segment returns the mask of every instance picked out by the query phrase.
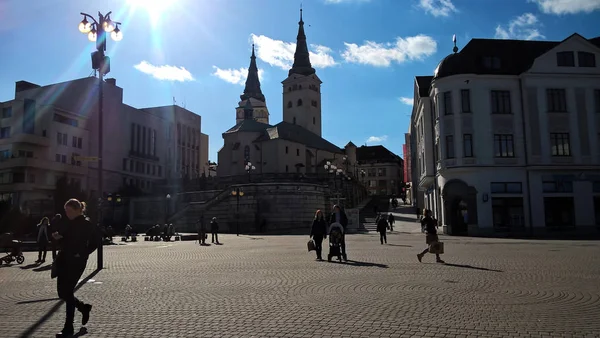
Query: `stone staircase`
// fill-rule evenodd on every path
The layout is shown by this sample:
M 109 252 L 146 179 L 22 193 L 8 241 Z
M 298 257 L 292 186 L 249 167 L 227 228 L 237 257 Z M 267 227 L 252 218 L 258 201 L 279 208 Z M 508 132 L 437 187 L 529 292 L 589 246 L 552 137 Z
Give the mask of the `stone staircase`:
M 375 211 L 375 207 L 377 207 L 377 213 L 385 213 L 389 212 L 390 208 L 390 197 L 384 196 L 373 196 L 369 202 L 360 210 L 360 216 L 363 227 L 367 232 L 376 231 L 376 225 L 375 221 L 377 214 Z

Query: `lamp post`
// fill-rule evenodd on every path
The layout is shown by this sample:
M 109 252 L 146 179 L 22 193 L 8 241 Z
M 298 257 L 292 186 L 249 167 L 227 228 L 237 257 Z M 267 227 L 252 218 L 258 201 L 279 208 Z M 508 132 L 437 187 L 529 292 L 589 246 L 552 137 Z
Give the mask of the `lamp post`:
M 99 270 L 103 269 L 103 243 L 104 235 L 102 231 L 100 231 L 102 222 L 103 214 L 102 216 L 103 201 L 102 197 L 99 197 L 97 201 L 98 201 L 98 210 L 97 215 L 98 221 L 97 226 L 100 233 L 101 239 L 100 237 L 99 245 L 97 251 L 97 269 Z
M 114 223 L 114 217 L 116 204 L 121 203 L 121 196 L 118 194 L 117 194 L 113 197 L 112 193 L 107 196 L 107 200 L 110 204 L 112 208 L 111 219 L 111 223 Z
M 360 172 L 360 177 L 361 175 L 363 186 L 364 184 L 364 179 L 366 175 L 366 173 L 364 169 L 361 169 Z
M 168 223 L 169 211 L 169 203 L 171 199 L 171 195 L 169 194 L 167 194 L 165 198 L 165 222 L 163 223 L 167 224 Z
M 238 187 L 236 187 L 236 188 L 232 190 L 231 195 L 235 197 L 236 197 L 236 231 L 238 237 L 240 232 L 239 229 L 239 207 L 240 197 L 244 196 L 244 191 Z
M 245 169 L 248 175 L 248 181 L 251 182 L 251 172 L 255 170 L 256 168 L 249 160 L 245 166 Z
M 99 198 L 103 198 L 103 134 L 103 75 L 110 73 L 110 58 L 105 56 L 106 46 L 106 34 L 110 33 L 112 40 L 119 41 L 124 37 L 118 26 L 122 23 L 112 21 L 110 18 L 111 11 L 104 15 L 98 12 L 98 21 L 92 16 L 82 12 L 83 18 L 79 24 L 78 28 L 81 33 L 86 34 L 91 42 L 96 42 L 96 51 L 92 53 L 92 68 L 98 71 L 99 86 L 98 99 L 98 136 L 99 140 L 98 147 L 98 186 Z M 98 252 L 98 269 L 102 269 L 103 255 L 102 245 L 100 245 Z M 98 220 L 98 227 L 100 224 L 100 220 Z M 88 22 L 88 17 L 92 22 Z

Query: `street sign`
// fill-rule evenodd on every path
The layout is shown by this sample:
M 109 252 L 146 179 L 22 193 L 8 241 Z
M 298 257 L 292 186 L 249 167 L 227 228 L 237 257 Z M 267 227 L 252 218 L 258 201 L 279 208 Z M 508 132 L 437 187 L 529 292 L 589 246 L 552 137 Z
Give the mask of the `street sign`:
M 99 158 L 97 157 L 88 157 L 80 156 L 76 156 L 74 157 L 76 161 L 89 162 L 98 162 Z

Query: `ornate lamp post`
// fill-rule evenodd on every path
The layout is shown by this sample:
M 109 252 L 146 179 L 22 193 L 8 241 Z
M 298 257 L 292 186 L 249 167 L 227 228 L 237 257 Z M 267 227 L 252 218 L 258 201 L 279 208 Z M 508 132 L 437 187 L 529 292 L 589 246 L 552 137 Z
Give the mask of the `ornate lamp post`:
M 98 71 L 99 77 L 98 110 L 98 135 L 99 139 L 98 148 L 98 188 L 99 198 L 103 197 L 103 124 L 103 75 L 110 73 L 110 58 L 105 56 L 106 46 L 106 34 L 110 33 L 112 40 L 119 41 L 124 37 L 118 26 L 122 23 L 112 21 L 110 18 L 111 11 L 104 16 L 98 11 L 98 21 L 92 16 L 82 12 L 83 18 L 78 27 L 80 32 L 87 35 L 89 40 L 96 43 L 96 51 L 92 53 L 92 68 Z M 98 269 L 102 269 L 103 257 L 103 247 L 101 244 L 98 249 Z M 100 226 L 100 220 L 98 220 L 98 226 Z M 92 22 L 88 22 L 88 17 Z
M 232 189 L 231 195 L 235 197 L 236 197 L 236 231 L 238 237 L 240 232 L 239 229 L 239 207 L 240 197 L 244 196 L 244 191 L 238 187 L 233 190 Z
M 257 169 L 256 168 L 250 161 L 248 161 L 245 166 L 245 169 L 248 175 L 248 181 L 251 182 L 251 172 Z
M 167 194 L 165 198 L 165 222 L 163 223 L 167 224 L 168 223 L 169 211 L 169 204 L 171 199 L 171 195 L 169 194 Z
M 110 204 L 112 206 L 111 223 L 114 223 L 114 218 L 115 208 L 117 204 L 121 203 L 122 200 L 120 195 L 118 194 L 117 193 L 114 197 L 112 194 L 108 194 L 107 199 L 107 200 Z

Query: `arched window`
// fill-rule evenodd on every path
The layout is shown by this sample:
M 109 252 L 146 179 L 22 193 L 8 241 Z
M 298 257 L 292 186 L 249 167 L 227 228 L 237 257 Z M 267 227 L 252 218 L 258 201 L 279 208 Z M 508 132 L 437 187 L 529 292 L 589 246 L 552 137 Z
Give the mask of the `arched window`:
M 298 99 L 297 104 L 297 106 L 302 106 L 302 99 Z
M 288 108 L 292 108 L 292 101 L 289 101 L 287 106 Z
M 296 117 L 293 117 L 293 124 L 296 124 Z
M 247 162 L 250 158 L 250 148 L 247 144 L 244 148 L 244 157 Z

